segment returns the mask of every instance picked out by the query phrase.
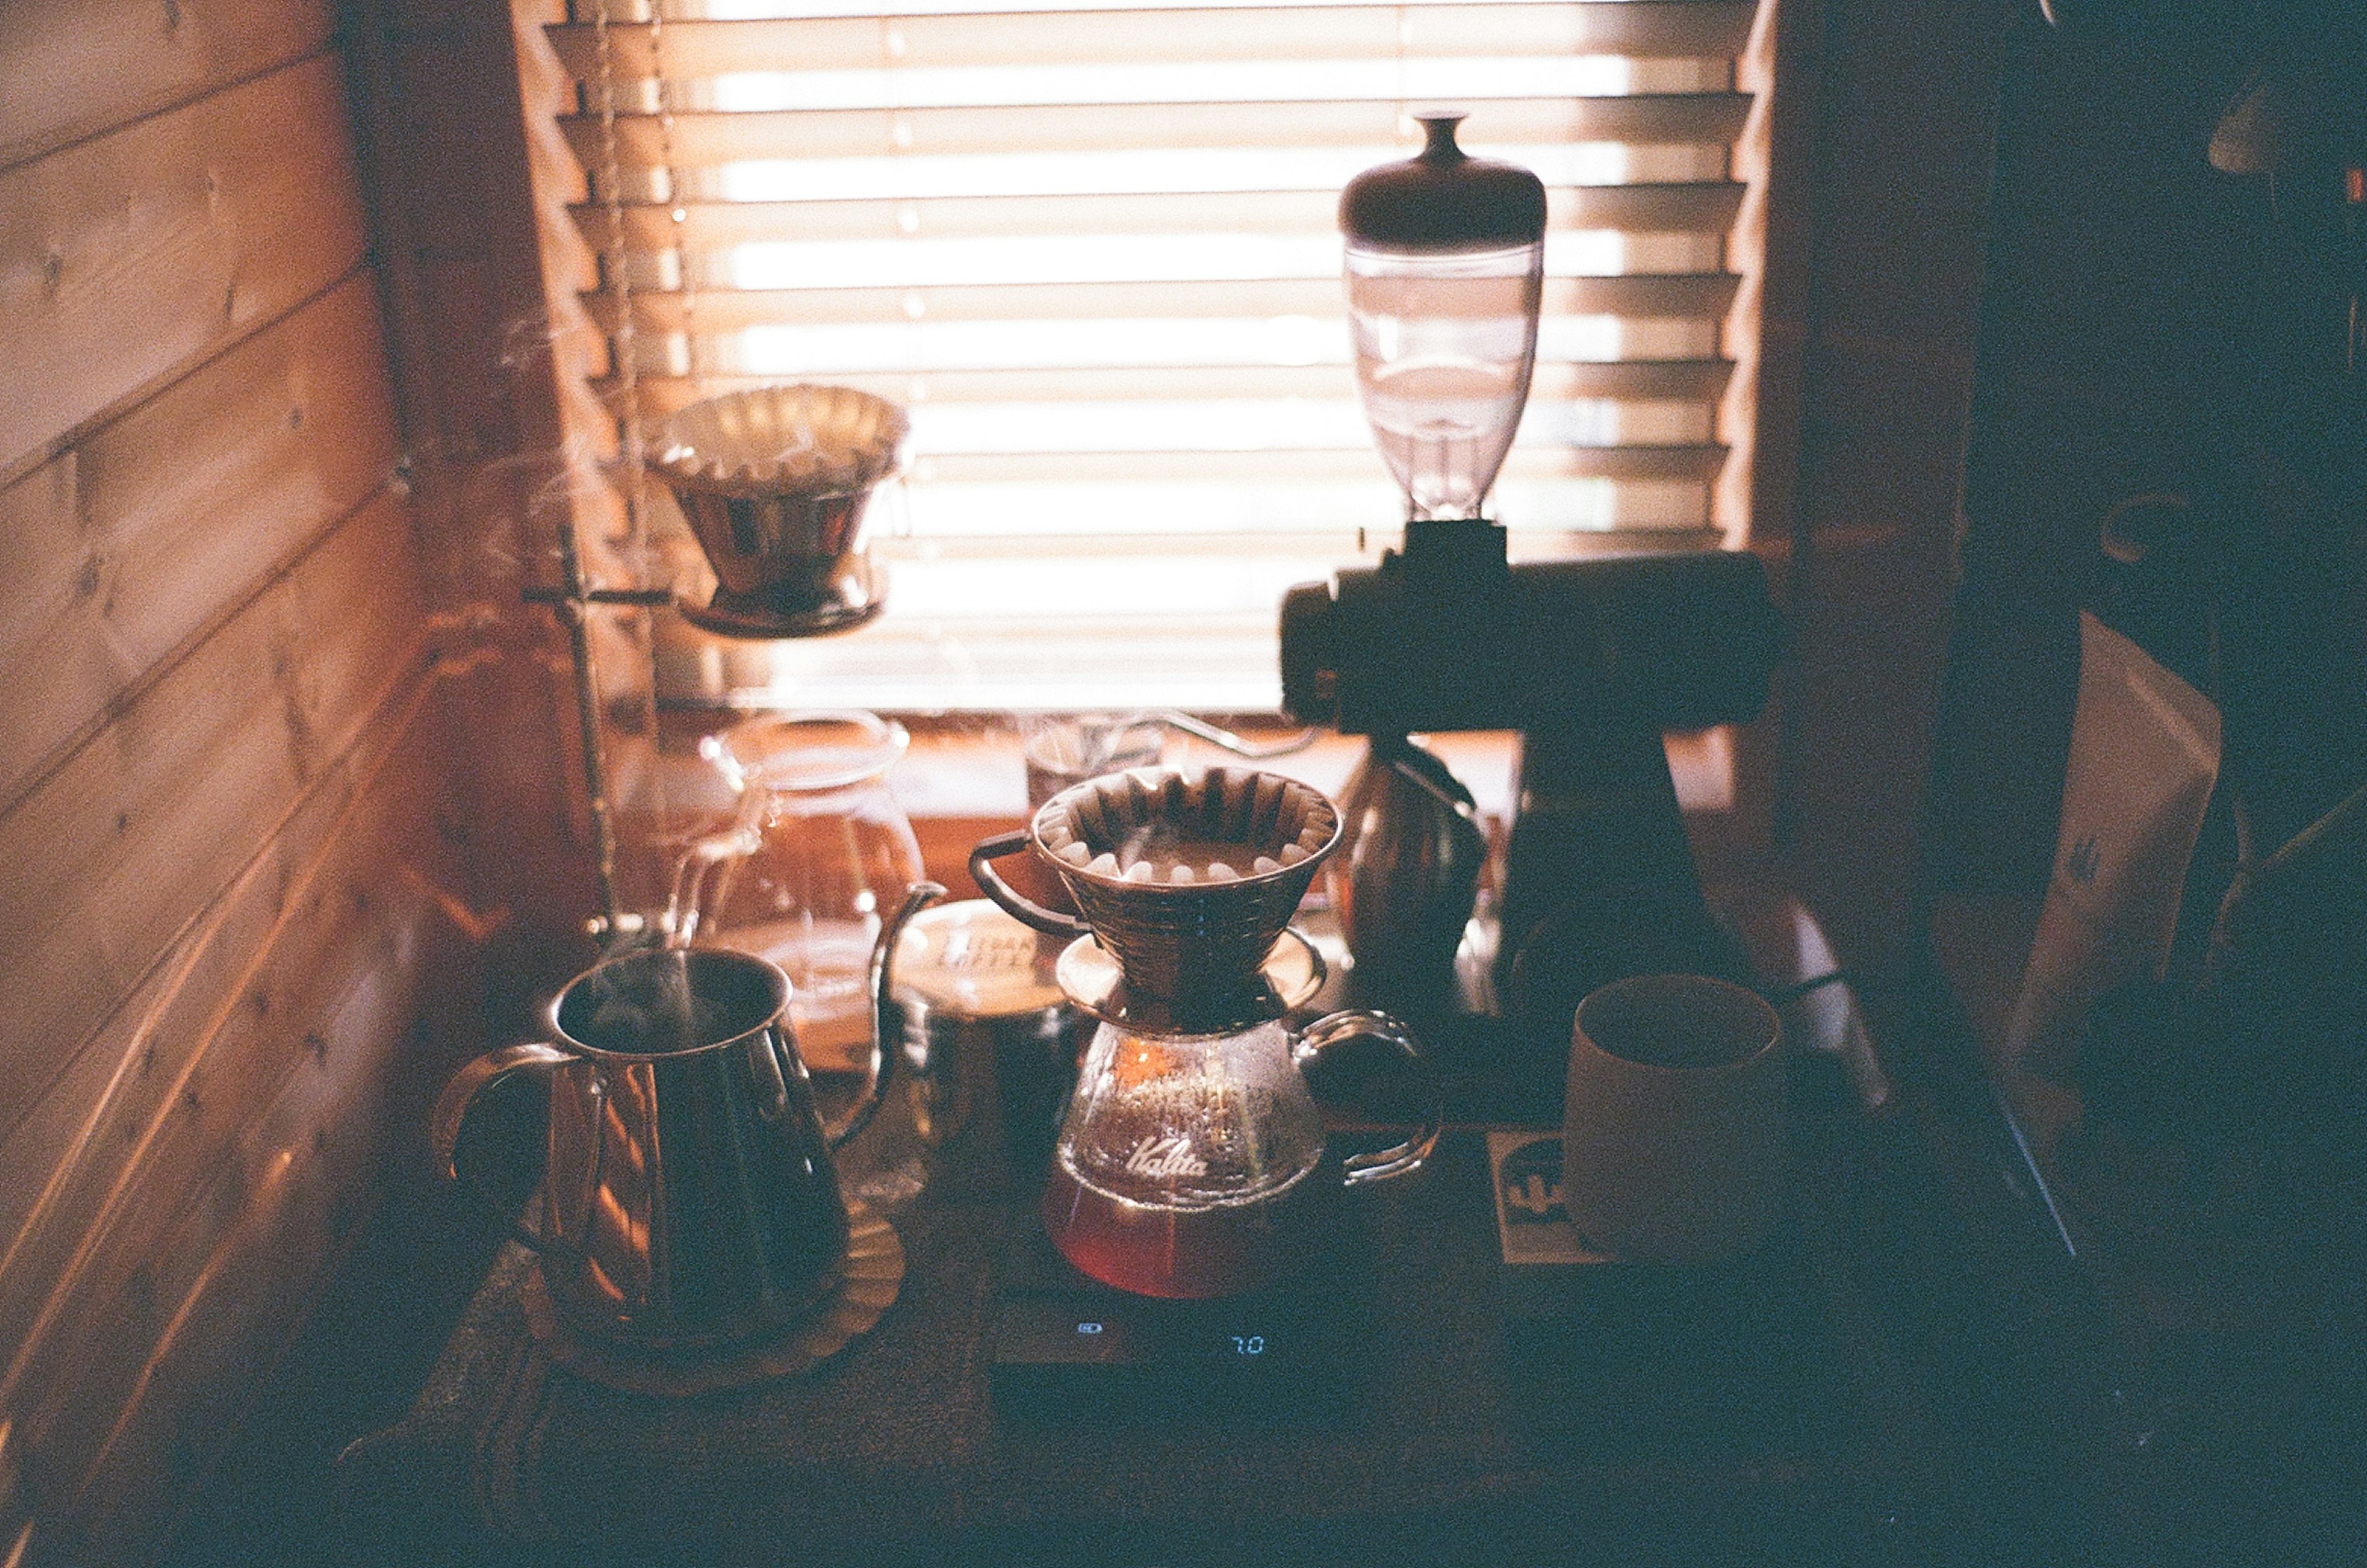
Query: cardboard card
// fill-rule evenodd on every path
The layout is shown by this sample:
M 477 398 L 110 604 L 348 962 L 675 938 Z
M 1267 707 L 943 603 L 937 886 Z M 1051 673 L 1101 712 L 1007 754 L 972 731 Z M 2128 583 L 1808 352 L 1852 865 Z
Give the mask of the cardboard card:
M 1561 1199 L 1561 1141 L 1558 1132 L 1490 1130 L 1487 1134 L 1501 1262 L 1508 1271 L 1524 1269 L 1549 1269 L 1614 1261 L 1609 1255 L 1590 1248 L 1570 1224 Z

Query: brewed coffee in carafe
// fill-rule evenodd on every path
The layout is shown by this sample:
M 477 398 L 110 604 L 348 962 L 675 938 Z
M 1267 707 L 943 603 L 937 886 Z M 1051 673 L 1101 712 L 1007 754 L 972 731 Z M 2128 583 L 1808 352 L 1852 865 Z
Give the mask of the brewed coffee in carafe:
M 1322 1120 L 1290 1058 L 1288 1036 L 1271 1021 L 1233 1034 L 1190 1040 L 1138 1033 L 1104 1023 L 1088 1052 L 1043 1198 L 1047 1224 L 1063 1253 L 1089 1275 L 1138 1293 L 1167 1297 L 1227 1295 L 1269 1283 L 1305 1245 L 1315 1202 L 1311 1177 L 1324 1150 Z

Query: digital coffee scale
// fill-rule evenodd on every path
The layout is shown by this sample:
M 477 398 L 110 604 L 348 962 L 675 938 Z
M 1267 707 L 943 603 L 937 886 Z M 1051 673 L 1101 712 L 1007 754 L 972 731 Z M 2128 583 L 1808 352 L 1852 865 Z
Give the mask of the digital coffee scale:
M 998 1263 L 992 1337 L 991 1387 L 998 1403 L 1087 1404 L 1173 1398 L 1316 1401 L 1347 1392 L 1358 1366 L 1356 1348 L 1366 1337 L 1368 1268 L 1334 1268 L 1314 1258 L 1294 1280 L 1271 1289 L 1203 1300 L 1163 1300 L 1119 1291 L 1083 1275 L 1060 1256 L 1048 1238 L 1032 1198 L 1014 1206 L 1012 1225 Z M 1343 1258 L 1365 1244 L 1361 1225 L 1343 1225 L 1337 1250 Z
M 1079 1272 L 1052 1247 L 1032 1201 L 1016 1203 L 997 1272 L 991 1368 L 997 1398 L 1060 1400 L 1087 1404 L 1135 1396 L 1255 1396 L 1261 1393 L 1306 1399 L 1347 1392 L 1369 1365 L 1374 1336 L 1375 1241 L 1353 1203 L 1342 1205 L 1329 1257 L 1310 1258 L 1293 1280 L 1272 1290 L 1205 1300 L 1161 1300 L 1115 1290 Z M 1478 1183 L 1476 1157 L 1428 1174 L 1450 1185 L 1457 1228 L 1494 1224 L 1495 1295 L 1503 1322 L 1541 1327 L 1585 1309 L 1613 1258 L 1588 1249 L 1570 1229 L 1559 1205 L 1559 1137 L 1552 1131 L 1497 1129 L 1468 1136 L 1484 1140 L 1492 1195 Z
M 1331 1415 L 1371 1406 L 1379 1381 L 1402 1377 L 1406 1347 L 1436 1332 L 1441 1314 L 1499 1344 L 1507 1399 L 1550 1425 L 1585 1415 L 1593 1444 L 1672 1442 L 1699 1432 L 1758 1432 L 1769 1442 L 1837 1442 L 1849 1359 L 1822 1317 L 1824 1291 L 1796 1235 L 1720 1265 L 1637 1265 L 1591 1250 L 1569 1224 L 1559 1201 L 1559 1136 L 1550 1129 L 1496 1127 L 1451 1132 L 1426 1179 L 1435 1184 L 1394 1222 L 1379 1225 L 1346 1204 L 1332 1257 L 1312 1260 L 1293 1283 L 1271 1291 L 1202 1301 L 1162 1301 L 1116 1291 L 1078 1273 L 1050 1245 L 1029 1201 L 1018 1201 L 998 1263 L 990 1347 L 991 1394 L 1005 1414 L 1070 1416 L 1104 1410 L 1186 1410 L 1196 1422 L 1239 1415 Z M 1408 1288 L 1381 1254 L 1383 1232 L 1456 1273 Z M 1620 1390 L 1651 1388 L 1641 1405 Z

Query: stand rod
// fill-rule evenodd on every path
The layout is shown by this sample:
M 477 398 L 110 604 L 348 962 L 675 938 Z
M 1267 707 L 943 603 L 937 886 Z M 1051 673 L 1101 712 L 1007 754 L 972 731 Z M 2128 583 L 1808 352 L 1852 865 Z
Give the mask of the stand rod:
M 527 587 L 521 594 L 526 602 L 549 605 L 557 611 L 568 635 L 583 771 L 587 790 L 595 873 L 601 909 L 599 936 L 606 940 L 617 934 L 623 920 L 615 883 L 615 833 L 598 720 L 598 704 L 588 637 L 588 609 L 596 604 L 650 607 L 672 603 L 672 593 L 665 590 L 609 590 L 586 587 L 583 574 L 574 523 L 569 519 L 559 529 L 561 583 L 554 588 Z

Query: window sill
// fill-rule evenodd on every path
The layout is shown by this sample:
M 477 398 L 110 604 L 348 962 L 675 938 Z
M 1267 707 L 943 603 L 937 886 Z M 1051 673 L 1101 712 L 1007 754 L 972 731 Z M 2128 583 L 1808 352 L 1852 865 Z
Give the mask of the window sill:
M 977 895 L 967 868 L 968 850 L 980 838 L 1021 826 L 1025 815 L 1025 784 L 1016 728 L 1010 720 L 958 720 L 905 716 L 914 740 L 891 778 L 897 795 L 912 819 L 930 874 L 963 897 Z M 1519 736 L 1501 731 L 1453 733 L 1421 739 L 1470 790 L 1492 840 L 1501 843 L 1512 815 Z M 1253 762 L 1196 738 L 1172 733 L 1161 761 L 1186 766 L 1251 766 L 1285 774 L 1340 798 L 1365 753 L 1365 738 L 1325 731 L 1306 750 Z M 1666 738 L 1678 797 L 1690 821 L 1729 814 L 1735 804 L 1732 737 L 1723 729 Z M 1297 732 L 1270 720 L 1232 726 L 1252 743 L 1274 743 Z

